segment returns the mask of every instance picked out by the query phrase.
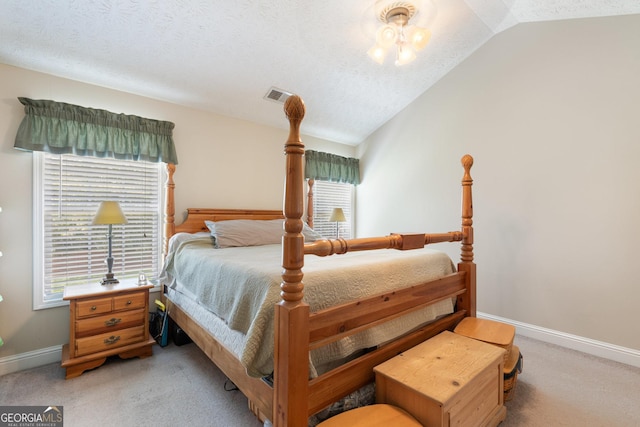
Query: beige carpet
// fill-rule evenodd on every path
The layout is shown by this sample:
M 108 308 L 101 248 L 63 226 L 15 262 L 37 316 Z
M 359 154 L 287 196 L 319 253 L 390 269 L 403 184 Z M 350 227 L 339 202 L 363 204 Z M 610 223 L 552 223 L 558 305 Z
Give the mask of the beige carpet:
M 154 354 L 151 358 L 122 360 L 118 358 L 109 359 L 105 365 L 70 380 L 64 380 L 65 372 L 57 363 L 0 377 L 0 405 L 32 405 L 63 406 L 64 427 L 96 427 L 100 426 L 119 427 L 170 427 L 181 426 L 198 427 L 202 426 L 223 427 L 237 426 L 248 427 L 263 427 L 261 423 L 249 412 L 246 398 L 239 391 L 225 391 L 225 377 L 193 343 L 179 347 L 172 344 L 164 348 L 154 346 Z
M 513 400 L 507 403 L 507 419 L 500 425 L 504 427 L 527 426 L 537 427 L 556 426 L 614 427 L 640 427 L 640 369 L 538 341 L 518 336 L 515 341 L 524 356 L 524 367 L 522 375 L 518 379 Z
M 181 347 L 171 345 L 166 348 L 154 347 L 154 356 L 146 359 L 110 360 L 104 366 L 71 380 L 64 380 L 64 370 L 55 364 L 0 377 L 0 405 L 63 405 L 65 427 L 106 426 L 168 426 L 262 427 L 248 410 L 246 400 L 238 391 L 225 391 L 225 378 L 192 343 Z M 503 427 L 593 426 L 612 427 L 640 426 L 640 369 L 597 358 L 523 337 L 517 336 L 516 341 L 524 355 L 524 370 L 518 381 L 513 400 L 507 403 L 508 412 Z

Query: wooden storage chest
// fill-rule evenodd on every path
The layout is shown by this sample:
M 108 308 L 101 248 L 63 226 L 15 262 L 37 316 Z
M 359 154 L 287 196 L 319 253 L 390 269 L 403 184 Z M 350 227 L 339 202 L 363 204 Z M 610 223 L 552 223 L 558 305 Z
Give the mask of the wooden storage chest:
M 398 406 L 411 414 L 422 424 L 427 427 L 470 426 L 496 426 L 506 417 L 506 409 L 503 404 L 503 384 L 504 350 L 496 346 L 446 331 L 379 365 L 374 369 L 376 381 L 376 401 Z

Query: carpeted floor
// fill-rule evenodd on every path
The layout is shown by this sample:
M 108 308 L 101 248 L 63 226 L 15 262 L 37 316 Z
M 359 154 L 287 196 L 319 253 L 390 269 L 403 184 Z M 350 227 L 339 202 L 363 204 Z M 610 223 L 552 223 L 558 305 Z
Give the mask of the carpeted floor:
M 632 427 L 640 426 L 640 368 L 633 367 L 520 336 L 516 336 L 516 342 L 524 356 L 524 367 L 522 375 L 518 379 L 513 400 L 507 403 L 507 417 L 501 427 L 537 426 Z
M 108 359 L 105 365 L 69 380 L 65 380 L 65 371 L 57 363 L 0 377 L 0 405 L 32 405 L 63 406 L 64 427 L 108 426 L 113 427 L 137 427 L 148 426 L 159 427 L 194 426 L 228 427 L 233 426 L 259 427 L 263 425 L 248 409 L 247 400 L 239 391 L 225 391 L 225 377 L 193 343 L 179 347 L 171 344 L 164 348 L 154 345 L 154 355 L 150 358 L 122 360 L 116 357 Z
M 248 411 L 246 398 L 238 392 L 225 390 L 225 378 L 193 343 L 183 346 L 154 347 L 154 356 L 150 358 L 125 360 L 111 359 L 101 367 L 70 380 L 64 380 L 64 371 L 57 363 L 0 377 L 0 406 L 27 405 L 64 406 L 64 427 L 107 426 L 163 426 L 262 427 L 261 423 Z M 524 369 L 518 380 L 513 400 L 507 403 L 507 418 L 502 426 L 546 427 L 551 426 L 625 427 L 640 426 L 640 369 L 594 357 L 517 335 L 516 342 L 524 356 Z

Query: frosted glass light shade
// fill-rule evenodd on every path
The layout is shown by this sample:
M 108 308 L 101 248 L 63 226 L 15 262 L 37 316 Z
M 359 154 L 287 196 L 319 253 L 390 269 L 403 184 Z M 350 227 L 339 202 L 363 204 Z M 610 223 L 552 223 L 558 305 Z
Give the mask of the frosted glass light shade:
M 431 37 L 431 33 L 428 29 L 418 27 L 414 27 L 411 32 L 410 36 L 410 40 L 412 45 L 417 52 L 425 48 L 429 41 Z
M 383 64 L 385 57 L 387 53 L 387 49 L 386 49 L 381 46 L 377 44 L 373 47 L 367 52 L 370 58 L 380 64 Z

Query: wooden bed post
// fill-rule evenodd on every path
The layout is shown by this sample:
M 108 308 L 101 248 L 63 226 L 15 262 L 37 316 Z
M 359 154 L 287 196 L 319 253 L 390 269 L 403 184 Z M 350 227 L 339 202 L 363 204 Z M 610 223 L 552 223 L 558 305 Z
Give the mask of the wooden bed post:
M 305 113 L 305 107 L 300 97 L 293 95 L 285 102 L 285 111 L 290 123 L 290 133 L 285 146 L 286 162 L 285 193 L 283 211 L 285 217 L 284 226 L 282 264 L 281 301 L 275 306 L 274 396 L 273 423 L 275 427 L 304 427 L 308 422 L 309 317 L 309 307 L 302 299 L 304 295 L 303 275 L 302 268 L 304 264 L 304 239 L 301 233 L 303 226 L 302 219 L 304 201 L 303 190 L 303 164 L 304 146 L 300 137 L 300 125 Z
M 166 165 L 167 173 L 167 179 L 165 185 L 165 229 L 163 247 L 163 253 L 165 257 L 168 253 L 168 244 L 170 237 L 175 234 L 175 205 L 174 196 L 175 184 L 173 178 L 175 170 L 175 164 L 169 163 Z
M 467 292 L 458 297 L 458 306 L 466 310 L 468 316 L 476 317 L 476 264 L 474 263 L 473 244 L 474 240 L 473 231 L 473 217 L 472 188 L 473 180 L 470 174 L 470 170 L 473 164 L 473 158 L 468 154 L 462 157 L 461 162 L 464 168 L 464 175 L 462 181 L 462 230 L 461 261 L 458 265 L 458 270 L 466 272 L 466 282 Z
M 311 228 L 313 228 L 313 188 L 315 181 L 313 178 L 309 178 L 307 182 L 308 182 L 307 205 L 307 225 Z

